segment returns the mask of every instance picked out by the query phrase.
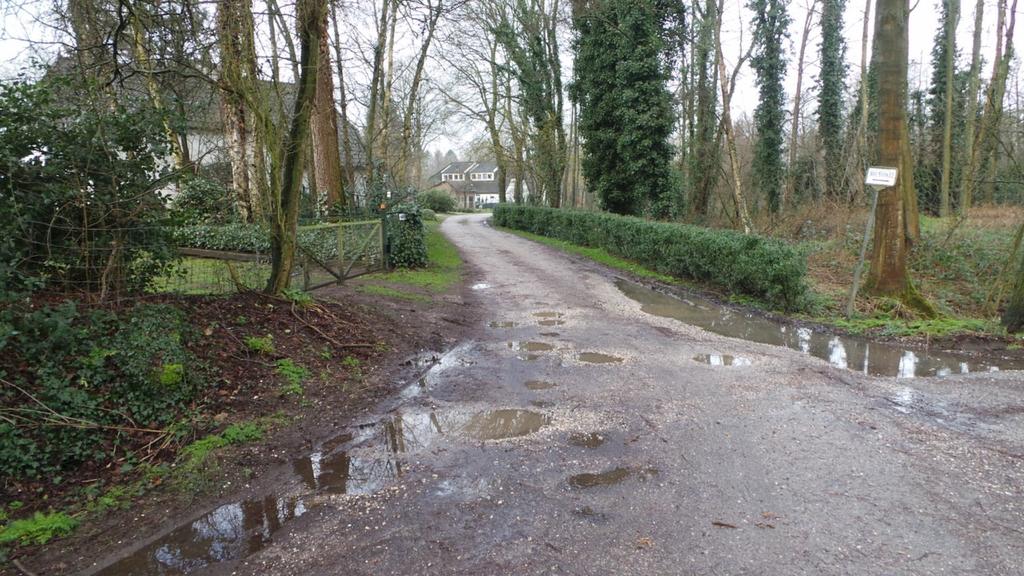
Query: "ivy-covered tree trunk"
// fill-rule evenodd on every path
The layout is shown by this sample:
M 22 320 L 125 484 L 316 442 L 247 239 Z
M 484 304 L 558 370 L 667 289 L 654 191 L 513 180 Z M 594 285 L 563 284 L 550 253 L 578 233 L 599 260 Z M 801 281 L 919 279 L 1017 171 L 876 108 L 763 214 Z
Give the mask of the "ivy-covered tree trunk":
M 1024 331 L 1024 255 L 1022 257 L 1009 299 L 1007 307 L 1002 317 L 1002 322 L 1008 332 L 1012 334 Z M 1024 230 L 1024 224 L 1022 224 L 1017 236 L 1018 240 Z
M 304 177 L 306 143 L 309 136 L 310 117 L 317 88 L 317 78 L 319 70 L 320 22 L 326 11 L 326 0 L 299 0 L 297 8 L 297 25 L 300 42 L 300 52 L 298 88 L 290 129 L 282 144 L 283 166 L 281 180 L 273 183 L 270 221 L 271 225 L 271 273 L 266 286 L 266 293 L 279 294 L 288 288 L 295 257 L 300 194 Z
M 705 0 L 697 30 L 693 62 L 697 77 L 696 87 L 697 95 L 695 126 L 690 165 L 691 212 L 698 216 L 706 216 L 709 210 L 711 196 L 717 182 L 720 169 L 720 144 L 717 113 L 717 96 L 718 68 L 715 59 L 715 32 L 717 28 L 718 9 L 716 0 Z
M 650 211 L 659 217 L 669 214 L 669 168 L 672 150 L 668 140 L 674 123 L 670 95 L 666 87 L 667 73 L 660 59 L 664 48 L 660 35 L 661 17 L 657 3 L 649 0 L 593 0 L 574 14 L 573 23 L 578 34 L 575 45 L 576 65 L 572 96 L 579 104 L 579 129 L 583 138 L 582 168 L 590 189 L 596 193 L 603 208 L 614 213 L 638 215 Z
M 786 71 L 786 60 L 783 43 L 788 37 L 787 29 L 790 22 L 786 9 L 787 2 L 783 0 L 751 0 L 748 6 L 754 13 L 754 51 L 751 64 L 756 74 L 759 96 L 759 102 L 754 114 L 758 138 L 755 145 L 753 169 L 755 183 L 767 197 L 769 210 L 773 214 L 778 212 L 782 203 L 784 167 L 782 159 L 785 115 L 785 94 L 783 83 Z
M 818 128 L 824 154 L 825 187 L 826 195 L 836 199 L 844 196 L 844 182 L 843 109 L 846 85 L 845 41 L 843 34 L 843 14 L 845 7 L 845 0 L 823 0 L 821 17 L 822 37 L 820 47 L 820 86 L 818 98 Z

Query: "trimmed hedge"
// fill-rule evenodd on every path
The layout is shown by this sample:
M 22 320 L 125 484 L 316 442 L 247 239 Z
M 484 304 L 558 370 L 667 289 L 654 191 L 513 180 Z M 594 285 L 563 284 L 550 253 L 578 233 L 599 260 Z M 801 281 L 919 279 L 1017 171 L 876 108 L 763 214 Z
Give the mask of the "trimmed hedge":
M 200 249 L 237 252 L 268 255 L 270 251 L 270 239 L 268 230 L 256 224 L 233 223 L 222 225 L 191 225 L 172 228 L 173 238 L 177 246 Z M 298 231 L 298 240 L 301 245 L 311 250 L 321 259 L 328 260 L 337 257 L 337 230 L 332 227 L 300 227 Z
M 788 310 L 799 309 L 806 304 L 806 257 L 796 249 L 783 241 L 755 235 L 746 235 L 730 230 L 719 230 L 690 225 L 657 222 L 606 213 L 501 204 L 493 210 L 493 221 L 496 225 L 559 239 L 583 246 L 602 248 L 613 254 L 639 263 L 663 274 L 711 283 L 734 292 L 756 297 Z

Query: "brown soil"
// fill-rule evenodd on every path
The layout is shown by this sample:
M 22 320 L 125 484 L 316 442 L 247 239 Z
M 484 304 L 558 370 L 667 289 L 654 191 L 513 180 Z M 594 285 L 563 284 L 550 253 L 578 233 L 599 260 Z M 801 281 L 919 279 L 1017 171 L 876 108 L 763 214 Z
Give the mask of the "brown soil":
M 442 351 L 451 345 L 468 323 L 460 297 L 462 286 L 433 302 L 392 301 L 358 293 L 348 287 L 331 287 L 318 292 L 315 305 L 304 308 L 284 300 L 253 293 L 222 297 L 159 298 L 186 309 L 204 337 L 193 351 L 218 374 L 217 385 L 196 405 L 201 419 L 210 426 L 196 432 L 195 437 L 217 433 L 232 423 L 274 416 L 273 423 L 261 441 L 222 449 L 217 453 L 212 472 L 197 492 L 187 492 L 160 477 L 129 508 L 86 517 L 72 536 L 41 546 L 19 548 L 9 558 L 39 574 L 74 574 L 119 545 L 157 532 L 171 523 L 211 507 L 223 499 L 273 481 L 274 469 L 358 416 L 371 410 L 399 388 L 401 380 L 422 367 L 409 359 Z M 80 470 L 67 477 L 62 489 L 36 492 L 36 486 L 21 485 L 19 491 L 27 509 L 61 509 L 74 504 L 81 485 L 102 480 L 106 486 L 132 481 L 131 475 L 121 476 L 116 465 L 102 469 Z M 282 379 L 275 371 L 275 362 L 286 357 L 309 369 L 311 376 L 303 385 L 303 397 L 281 394 Z M 245 337 L 273 335 L 274 355 L 249 351 Z M 169 448 L 151 458 L 156 463 L 173 464 L 176 450 Z M 0 574 L 19 574 L 13 565 L 0 566 Z M 43 495 L 34 499 L 26 495 L 35 493 Z

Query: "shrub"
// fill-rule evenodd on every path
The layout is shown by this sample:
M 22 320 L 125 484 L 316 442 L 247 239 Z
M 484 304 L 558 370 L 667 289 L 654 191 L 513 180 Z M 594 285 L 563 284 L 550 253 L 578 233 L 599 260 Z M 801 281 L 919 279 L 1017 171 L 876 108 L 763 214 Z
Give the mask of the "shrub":
M 400 268 L 415 268 L 425 266 L 428 260 L 425 236 L 425 231 L 419 207 L 415 204 L 403 204 L 394 207 L 392 213 L 388 215 L 386 219 L 387 241 L 389 245 L 388 258 L 388 266 Z
M 175 243 L 180 247 L 270 255 L 270 241 L 268 230 L 258 224 L 230 223 L 222 225 L 201 224 L 179 226 L 172 229 Z M 329 225 L 299 227 L 297 234 L 298 244 L 314 253 L 322 261 L 333 260 L 337 255 L 337 228 Z
M 189 410 L 207 380 L 194 355 L 185 346 L 194 334 L 183 312 L 168 305 L 141 304 L 117 313 L 101 309 L 82 310 L 70 302 L 57 306 L 37 308 L 10 307 L 0 310 L 0 329 L 7 337 L 0 340 L 0 375 L 16 386 L 0 387 L 0 408 L 9 408 L 15 417 L 0 424 L 0 476 L 17 479 L 60 475 L 61 470 L 89 461 L 101 464 L 133 441 L 133 435 L 116 427 L 160 427 L 169 425 Z M 63 418 L 96 426 L 52 426 L 45 411 L 17 410 L 38 401 Z
M 437 217 L 435 211 L 428 208 L 423 208 L 421 211 L 421 216 L 424 221 L 437 221 Z
M 192 224 L 225 224 L 234 217 L 234 199 L 231 191 L 215 180 L 201 177 L 193 177 L 180 184 L 178 193 L 171 202 L 171 207 L 182 222 Z
M 431 189 L 420 193 L 416 199 L 417 203 L 422 207 L 436 212 L 445 213 L 453 212 L 456 207 L 455 199 L 451 197 L 448 193 L 440 189 Z
M 0 132 L 0 256 L 0 292 L 27 292 L 45 285 L 108 295 L 123 292 L 139 292 L 168 270 L 176 256 L 165 226 L 166 209 L 158 191 L 165 184 L 168 170 L 161 161 L 166 157 L 166 142 L 161 115 L 153 109 L 133 104 L 111 106 L 106 98 L 89 98 L 96 91 L 49 74 L 45 80 L 34 82 L 23 78 L 13 81 L 0 81 L 0 107 L 4 116 Z
M 588 212 L 528 206 L 516 206 L 504 204 L 494 208 L 494 221 L 496 225 L 556 238 L 580 245 L 602 248 L 615 255 L 635 261 L 664 274 L 707 282 L 735 292 L 760 298 L 772 305 L 788 309 L 802 308 L 806 302 L 806 259 L 798 250 L 782 241 L 754 235 L 746 235 L 730 230 L 717 230 L 689 225 L 656 222 L 598 212 Z

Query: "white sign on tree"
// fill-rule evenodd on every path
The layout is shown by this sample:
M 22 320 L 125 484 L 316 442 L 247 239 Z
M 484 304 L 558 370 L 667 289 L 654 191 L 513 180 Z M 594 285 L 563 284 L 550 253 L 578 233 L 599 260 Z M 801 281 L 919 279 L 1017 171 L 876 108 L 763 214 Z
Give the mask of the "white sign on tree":
M 868 168 L 866 176 L 865 184 L 873 188 L 877 191 L 894 186 L 896 183 L 898 173 L 898 169 L 894 167 L 888 167 L 874 166 Z

